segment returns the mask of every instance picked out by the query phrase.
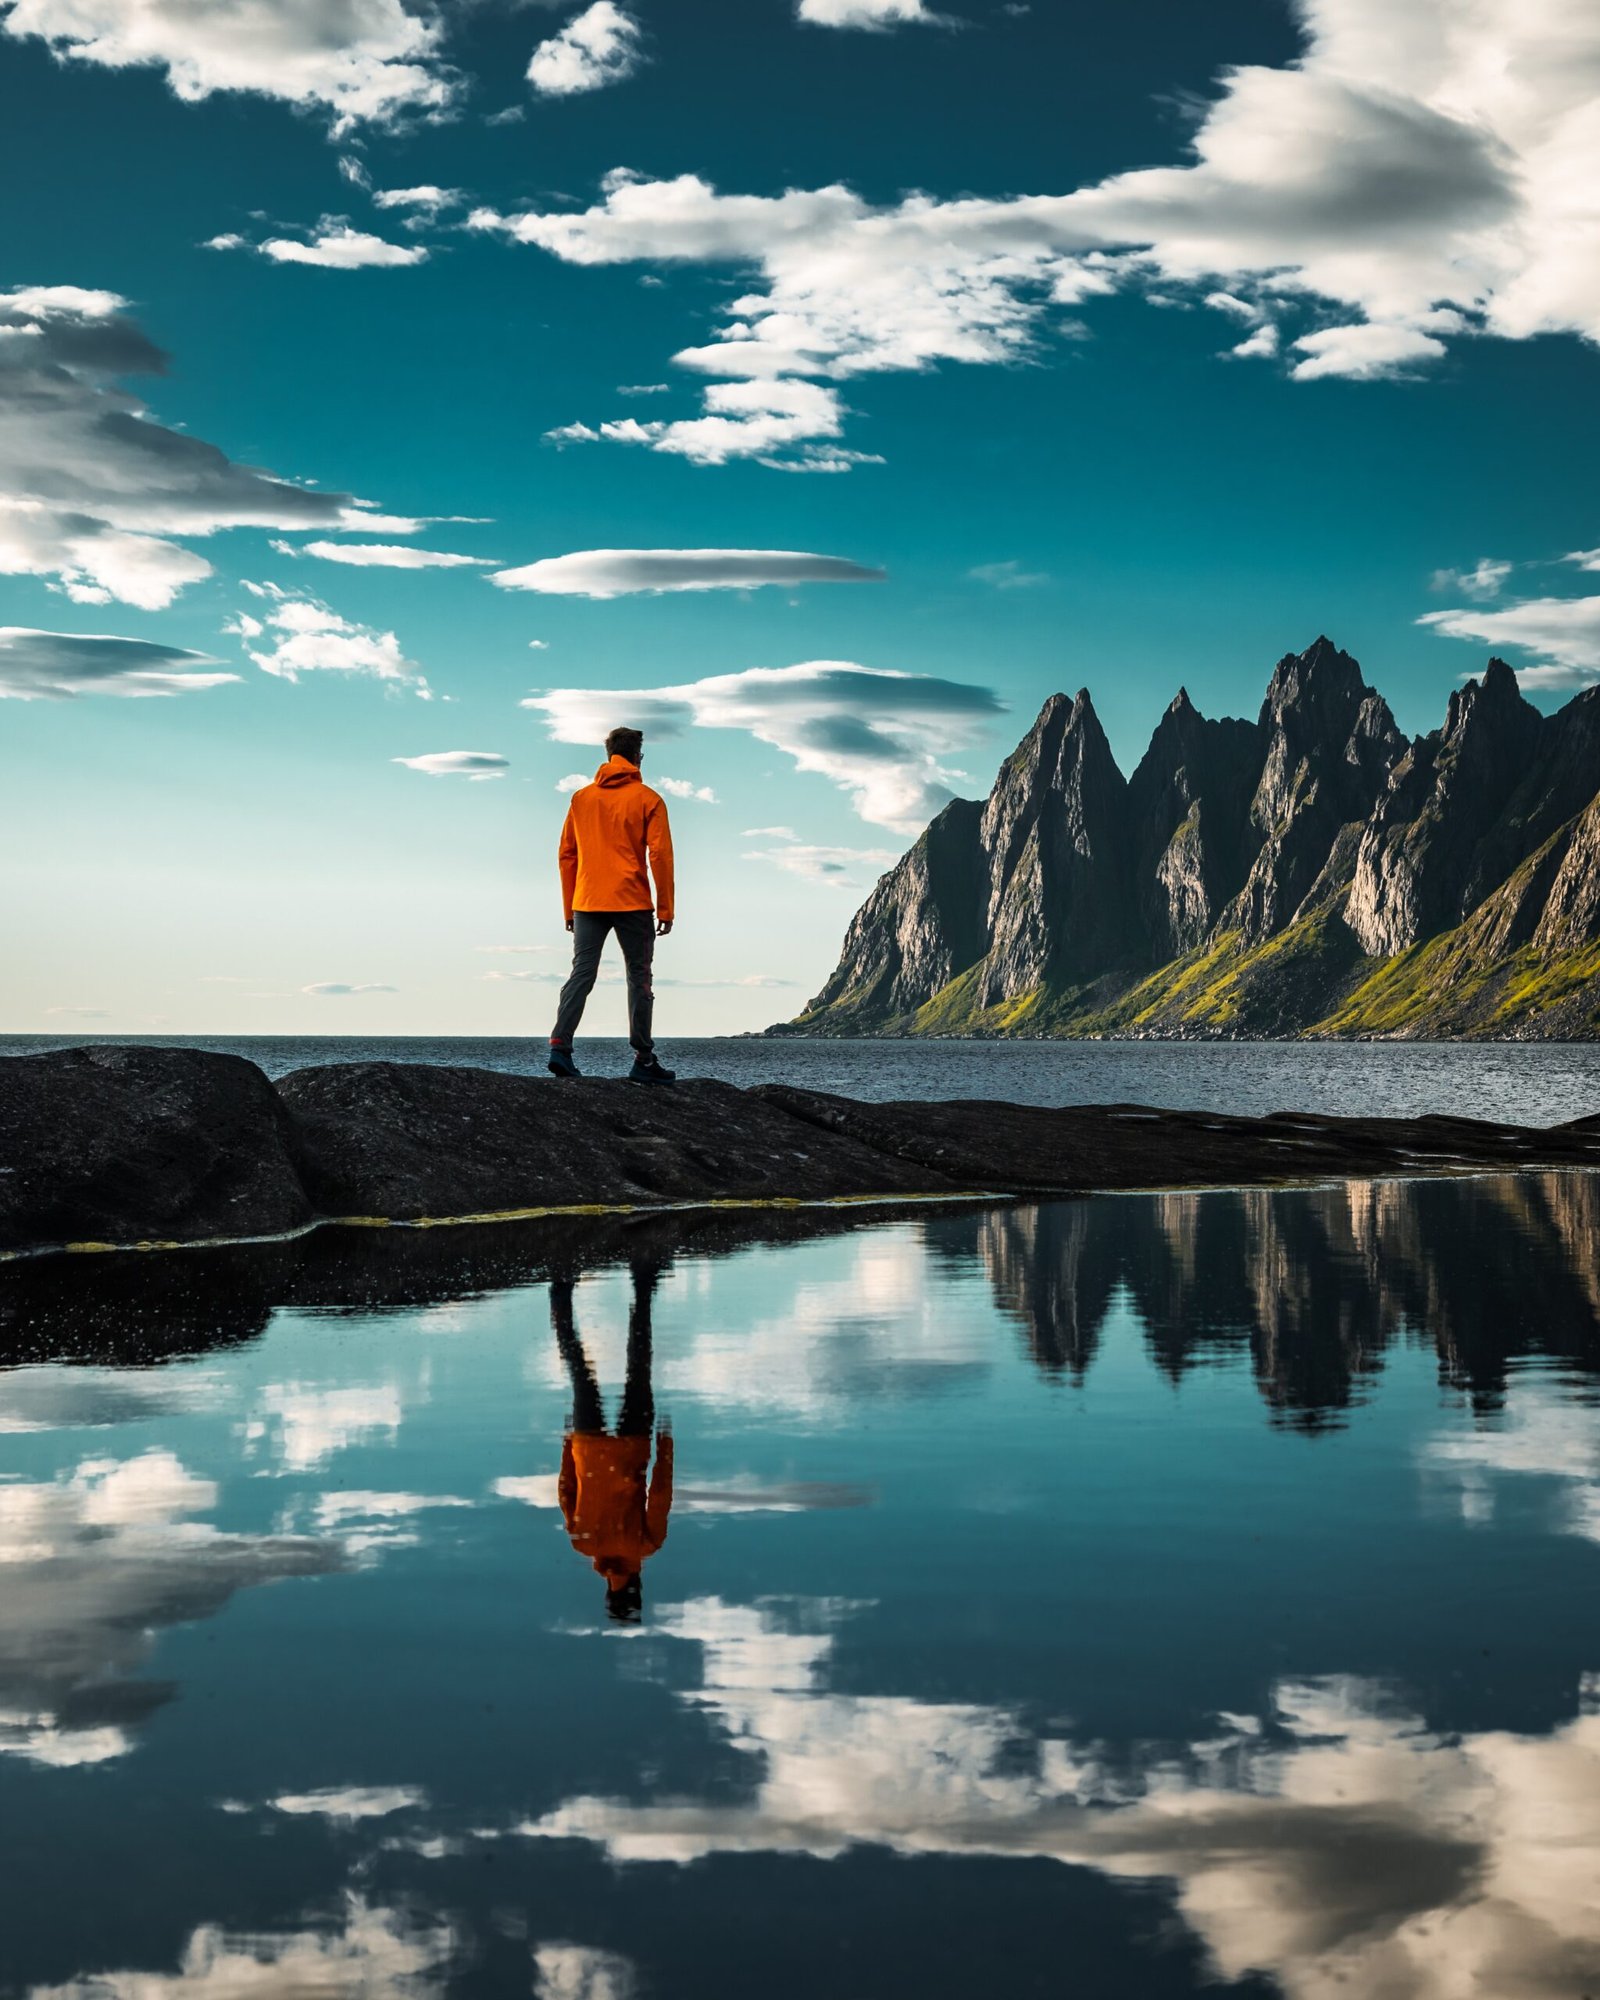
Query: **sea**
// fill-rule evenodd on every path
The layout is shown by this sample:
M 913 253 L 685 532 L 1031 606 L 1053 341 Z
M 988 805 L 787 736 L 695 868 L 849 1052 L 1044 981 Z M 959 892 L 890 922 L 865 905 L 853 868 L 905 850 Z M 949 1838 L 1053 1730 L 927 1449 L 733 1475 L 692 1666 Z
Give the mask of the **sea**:
M 796 1039 L 749 1037 L 664 1039 L 658 1052 L 683 1077 L 711 1077 L 740 1086 L 776 1082 L 868 1100 L 975 1098 L 1043 1106 L 1123 1102 L 1165 1108 L 1261 1115 L 1280 1110 L 1354 1116 L 1411 1116 L 1440 1113 L 1529 1125 L 1550 1125 L 1600 1112 L 1600 1043 L 1258 1042 L 1194 1043 L 879 1039 Z M 106 1040 L 214 1049 L 245 1056 L 273 1077 L 310 1065 L 376 1060 L 458 1064 L 542 1075 L 547 1051 L 542 1037 L 96 1037 L 0 1036 L 0 1057 Z M 624 1075 L 632 1058 L 625 1041 L 596 1038 L 581 1042 L 576 1053 L 587 1074 Z

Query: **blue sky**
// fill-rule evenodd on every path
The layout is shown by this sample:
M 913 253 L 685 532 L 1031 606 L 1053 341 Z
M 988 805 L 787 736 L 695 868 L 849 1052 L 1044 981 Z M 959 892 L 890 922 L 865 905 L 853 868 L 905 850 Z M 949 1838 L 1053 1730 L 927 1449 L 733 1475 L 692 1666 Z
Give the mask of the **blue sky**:
M 179 0 L 0 0 L 0 168 L 8 268 L 0 274 L 0 698 L 0 834 L 6 840 L 0 1028 L 16 1031 L 543 1033 L 563 949 L 553 856 L 566 776 L 591 769 L 608 720 L 647 723 L 646 776 L 675 780 L 681 924 L 661 956 L 663 1032 L 724 1032 L 788 1015 L 823 982 L 861 892 L 950 790 L 978 794 L 1048 694 L 1088 684 L 1127 770 L 1180 682 L 1207 713 L 1254 713 L 1273 660 L 1325 631 L 1357 655 L 1409 731 L 1433 727 L 1455 682 L 1500 649 L 1546 706 L 1600 674 L 1596 509 L 1600 19 L 1561 0 L 1307 0 L 1307 5 L 931 6 L 924 0 L 649 0 L 581 6 L 215 0 L 199 29 Z M 614 1032 L 620 996 L 601 990 L 589 1025 Z

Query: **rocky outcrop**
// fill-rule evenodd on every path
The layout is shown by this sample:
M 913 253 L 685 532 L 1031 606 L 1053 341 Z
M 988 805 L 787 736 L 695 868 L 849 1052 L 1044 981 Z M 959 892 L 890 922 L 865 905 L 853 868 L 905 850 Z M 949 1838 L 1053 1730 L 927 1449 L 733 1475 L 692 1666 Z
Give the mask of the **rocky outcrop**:
M 975 801 L 953 800 L 933 820 L 898 867 L 883 878 L 851 923 L 837 972 L 814 1003 L 845 1019 L 858 1014 L 870 1021 L 907 1014 L 971 966 L 984 949 L 989 880 L 979 837 L 984 808 Z
M 463 1067 L 364 1062 L 298 1071 L 273 1086 L 246 1061 L 184 1050 L 106 1048 L 0 1060 L 0 1257 L 57 1250 L 188 1246 L 291 1235 L 318 1221 L 335 1224 L 471 1222 L 699 1207 L 998 1196 L 1157 1186 L 1272 1185 L 1320 1177 L 1453 1172 L 1476 1167 L 1600 1166 L 1600 1119 L 1533 1131 L 1452 1119 L 1374 1121 L 1313 1117 L 1232 1118 L 1123 1105 L 1051 1110 L 983 1102 L 870 1104 L 773 1085 L 745 1091 L 708 1080 L 650 1093 L 617 1081 L 567 1084 Z M 262 1295 L 241 1287 L 222 1338 L 248 1338 L 260 1325 Z M 403 1251 L 395 1250 L 392 1272 L 403 1293 Z M 8 1294 L 0 1290 L 0 1331 L 8 1324 Z
M 1444 728 L 1415 742 L 1400 760 L 1364 828 L 1346 920 L 1368 954 L 1390 956 L 1461 922 L 1530 850 L 1505 837 L 1506 808 L 1539 752 L 1546 721 L 1521 695 L 1510 667 L 1494 658 L 1484 676 L 1452 694 Z
M 1129 782 L 1129 810 L 1139 917 L 1155 963 L 1177 956 L 1201 944 L 1241 888 L 1261 843 L 1249 812 L 1265 758 L 1264 732 L 1259 724 L 1204 718 L 1181 686 Z
M 703 1201 L 829 1198 L 839 1194 L 889 1196 L 954 1190 L 956 1182 L 919 1172 L 850 1138 L 816 1132 L 748 1092 L 709 1079 L 649 1092 L 621 1081 L 586 1080 L 579 1086 L 467 1067 L 376 1062 L 322 1066 L 293 1072 L 277 1083 L 298 1135 L 308 1194 L 322 1216 L 416 1220 L 583 1204 L 624 1206 Z
M 0 1252 L 45 1244 L 201 1240 L 280 1234 L 308 1224 L 315 1212 L 300 1176 L 292 1121 L 275 1091 L 257 1066 L 237 1057 L 187 1049 L 97 1046 L 12 1058 L 0 1062 Z
M 1341 835 L 1366 821 L 1407 745 L 1381 696 L 1366 686 L 1356 661 L 1321 637 L 1304 655 L 1284 657 L 1275 668 L 1258 722 L 1268 746 L 1248 816 L 1261 841 L 1244 886 L 1221 920 L 1221 928 L 1237 931 L 1248 946 L 1285 930 L 1313 901 L 1337 891 L 1343 871 Z
M 1060 696 L 1047 703 L 1028 738 L 1004 765 L 984 812 L 979 835 L 990 883 L 984 924 L 987 941 L 974 1002 L 984 1008 L 1031 994 L 1041 983 L 1071 984 L 1086 981 L 1135 954 L 1137 947 L 1127 895 L 1127 789 L 1086 688 L 1069 704 Z
M 1595 1035 L 1600 1028 L 1600 821 L 1586 818 L 1600 792 L 1600 689 L 1546 718 L 1523 697 L 1503 660 L 1452 695 L 1443 728 L 1409 743 L 1355 661 L 1326 638 L 1277 662 L 1257 721 L 1206 719 L 1181 688 L 1124 785 L 1086 693 L 1051 697 L 982 805 L 955 801 L 855 916 L 833 977 L 798 1019 L 772 1032 L 1286 1036 L 1352 1034 Z

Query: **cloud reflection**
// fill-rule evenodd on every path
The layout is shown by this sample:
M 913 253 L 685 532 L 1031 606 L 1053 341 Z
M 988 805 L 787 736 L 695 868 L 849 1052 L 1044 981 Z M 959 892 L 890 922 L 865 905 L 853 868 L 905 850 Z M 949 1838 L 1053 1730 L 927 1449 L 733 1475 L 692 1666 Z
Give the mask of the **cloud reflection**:
M 272 1384 L 263 1393 L 260 1415 L 247 1424 L 244 1435 L 250 1445 L 265 1443 L 275 1458 L 277 1472 L 296 1473 L 318 1469 L 343 1450 L 386 1434 L 391 1442 L 401 1426 L 402 1407 L 398 1386 L 394 1383 L 328 1388 L 296 1383 Z
M 447 1925 L 425 1925 L 396 1910 L 374 1906 L 353 1895 L 346 1900 L 340 1921 L 284 1932 L 234 1932 L 209 1924 L 190 1934 L 175 1971 L 114 1971 L 83 1975 L 64 1984 L 32 1987 L 29 2000 L 425 2000 L 444 1991 L 447 1970 L 457 1955 L 456 1936 Z
M 1341 2000 L 1350 1993 L 1456 2000 L 1465 1993 L 1573 1994 L 1600 1978 L 1600 1906 L 1592 1892 L 1600 1857 L 1600 1716 L 1587 1678 L 1582 1712 L 1550 1736 L 1434 1734 L 1374 1684 L 1339 1678 L 1279 1682 L 1266 1715 L 1226 1718 L 1215 1736 L 1114 1769 L 1092 1745 L 1030 1736 L 1004 1708 L 824 1692 L 831 1633 L 785 1631 L 778 1608 L 693 1600 L 659 1627 L 704 1648 L 702 1687 L 686 1695 L 758 1769 L 746 1801 L 682 1800 L 650 1805 L 579 1796 L 517 1830 L 533 1837 L 591 1840 L 616 1861 L 690 1863 L 718 1853 L 787 1852 L 827 1859 L 864 1844 L 906 1855 L 982 1855 L 1057 1859 L 1127 1880 L 1167 1880 L 1219 1979 L 1271 1975 L 1294 2000 Z
M 217 1487 L 189 1472 L 171 1452 L 153 1450 L 131 1460 L 87 1459 L 52 1482 L 0 1481 L 0 1752 L 58 1765 L 100 1762 L 127 1752 L 135 1724 L 171 1695 L 168 1686 L 128 1678 L 148 1656 L 161 1629 L 215 1615 L 241 1588 L 285 1577 L 321 1574 L 341 1566 L 339 1546 L 313 1537 L 230 1534 L 192 1518 L 216 1506 Z

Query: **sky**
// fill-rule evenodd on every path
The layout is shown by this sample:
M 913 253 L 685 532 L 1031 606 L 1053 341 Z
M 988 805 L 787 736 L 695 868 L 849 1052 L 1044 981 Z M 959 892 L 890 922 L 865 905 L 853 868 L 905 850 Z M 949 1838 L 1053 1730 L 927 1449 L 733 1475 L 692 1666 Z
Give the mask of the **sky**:
M 1126 5 L 909 0 L 439 0 L 0 0 L 0 1032 L 26 1033 L 546 1034 L 565 954 L 555 856 L 565 794 L 616 722 L 645 727 L 644 775 L 668 796 L 678 853 L 678 926 L 657 954 L 659 1035 L 743 1032 L 791 1015 L 824 983 L 854 907 L 948 796 L 979 796 L 1049 695 L 1087 686 L 1126 771 L 1180 683 L 1206 714 L 1255 714 L 1273 662 L 1325 632 L 1357 656 L 1408 732 L 1436 727 L 1452 688 L 1500 651 L 1545 708 L 1599 679 L 1600 14 L 1585 0 L 1128 0 Z M 609 980 L 590 1003 L 589 1032 L 621 1031 L 621 987 Z

